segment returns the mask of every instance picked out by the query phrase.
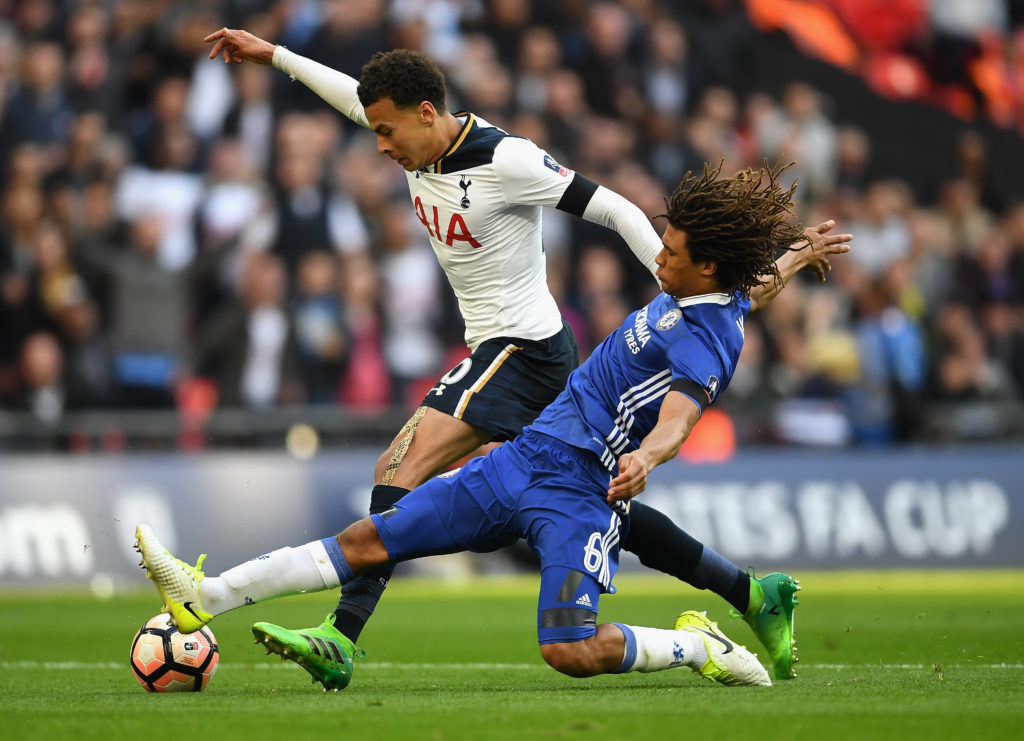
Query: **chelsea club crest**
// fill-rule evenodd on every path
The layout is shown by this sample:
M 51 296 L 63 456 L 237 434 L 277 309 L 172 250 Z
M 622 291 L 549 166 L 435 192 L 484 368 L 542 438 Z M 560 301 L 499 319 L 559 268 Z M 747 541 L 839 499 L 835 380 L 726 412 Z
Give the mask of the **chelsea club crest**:
M 680 309 L 676 308 L 673 308 L 661 316 L 656 324 L 656 328 L 662 331 L 667 330 L 675 326 L 681 317 L 682 313 Z

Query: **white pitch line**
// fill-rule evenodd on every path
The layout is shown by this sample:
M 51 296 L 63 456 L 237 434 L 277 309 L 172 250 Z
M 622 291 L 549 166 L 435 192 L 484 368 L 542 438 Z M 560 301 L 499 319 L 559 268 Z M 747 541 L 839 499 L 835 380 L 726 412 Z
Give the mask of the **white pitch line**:
M 481 663 L 413 663 L 387 662 L 358 662 L 359 669 L 402 669 L 425 670 L 447 669 L 462 670 L 519 670 L 548 669 L 545 664 Z M 129 662 L 52 662 L 30 661 L 0 661 L 0 670 L 29 669 L 60 670 L 97 670 L 126 669 L 130 667 Z M 297 669 L 296 663 L 268 661 L 259 663 L 249 663 L 233 662 L 221 664 L 229 666 L 233 669 L 256 670 Z
M 427 670 L 542 670 L 550 670 L 545 664 L 505 663 L 412 663 L 390 662 L 358 662 L 359 670 L 394 669 Z M 34 661 L 0 661 L 0 670 L 67 670 L 71 671 L 86 670 L 120 670 L 129 668 L 129 662 L 56 662 Z M 846 670 L 877 669 L 895 669 L 908 670 L 933 669 L 935 664 L 811 664 L 801 663 L 800 667 L 805 669 Z M 224 666 L 236 669 L 261 671 L 265 670 L 296 669 L 298 665 L 288 662 L 267 662 L 256 663 L 225 662 Z M 941 665 L 943 670 L 962 668 L 1003 669 L 1024 670 L 1024 663 L 959 663 Z
M 1000 663 L 996 664 L 966 663 L 947 664 L 940 662 L 932 664 L 826 664 L 800 664 L 798 668 L 808 666 L 820 669 L 832 669 L 836 670 L 870 668 L 897 669 L 932 669 L 939 665 L 942 669 L 955 668 L 966 668 L 971 667 L 989 669 L 1024 669 L 1024 664 L 1016 663 Z

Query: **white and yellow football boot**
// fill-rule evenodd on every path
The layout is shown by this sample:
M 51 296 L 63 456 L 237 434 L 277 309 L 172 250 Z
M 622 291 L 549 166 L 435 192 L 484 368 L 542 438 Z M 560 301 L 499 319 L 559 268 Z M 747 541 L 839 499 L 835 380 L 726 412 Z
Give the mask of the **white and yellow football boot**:
M 197 631 L 213 619 L 213 615 L 203 610 L 201 603 L 199 585 L 205 576 L 200 568 L 207 554 L 200 556 L 194 567 L 176 558 L 162 546 L 148 525 L 140 524 L 136 530 L 136 549 L 142 556 L 141 567 L 145 570 L 147 578 L 151 579 L 164 600 L 163 610 L 170 614 L 172 621 L 181 633 L 189 634 Z

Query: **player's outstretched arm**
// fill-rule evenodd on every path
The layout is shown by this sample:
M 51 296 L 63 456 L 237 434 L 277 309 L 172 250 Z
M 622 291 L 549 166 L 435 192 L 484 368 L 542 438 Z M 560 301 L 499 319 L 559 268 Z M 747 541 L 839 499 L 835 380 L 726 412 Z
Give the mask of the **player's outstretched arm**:
M 366 116 L 357 94 L 358 81 L 343 73 L 259 38 L 244 30 L 223 28 L 205 37 L 204 42 L 214 43 L 209 56 L 211 60 L 221 55 L 225 63 L 249 61 L 261 64 L 272 65 L 292 78 L 303 83 L 326 102 L 357 124 L 368 128 Z
M 836 234 L 828 233 L 835 227 L 835 220 L 829 220 L 816 226 L 805 228 L 803 233 L 806 240 L 793 246 L 775 262 L 779 272 L 779 279 L 772 276 L 766 276 L 762 285 L 754 287 L 750 292 L 751 312 L 763 308 L 775 298 L 796 273 L 805 268 L 812 268 L 818 275 L 820 280 L 824 283 L 831 268 L 829 256 L 848 252 L 853 235 L 848 233 Z
M 267 65 L 272 63 L 276 45 L 266 41 L 244 30 L 238 29 L 229 29 L 225 27 L 205 37 L 204 42 L 214 43 L 208 58 L 214 59 L 221 55 L 225 63 L 239 63 L 246 61 Z
M 642 264 L 649 270 L 654 278 L 657 267 L 655 260 L 662 247 L 661 240 L 650 221 L 640 208 L 621 195 L 603 186 L 597 186 L 585 209 L 581 215 L 585 220 L 602 225 L 617 232 Z
M 701 409 L 691 398 L 678 391 L 670 390 L 663 401 L 657 424 L 643 440 L 637 450 L 619 457 L 619 473 L 611 480 L 607 495 L 607 501 L 626 500 L 634 497 L 645 490 L 648 472 L 656 466 L 674 457 L 700 417 Z
M 604 226 L 617 232 L 644 266 L 654 275 L 657 269 L 656 258 L 662 247 L 661 239 L 648 218 L 640 208 L 621 195 L 591 180 L 585 176 L 561 166 L 546 152 L 531 141 L 509 137 L 495 152 L 493 163 L 504 198 L 508 204 L 527 206 L 550 206 L 592 223 Z

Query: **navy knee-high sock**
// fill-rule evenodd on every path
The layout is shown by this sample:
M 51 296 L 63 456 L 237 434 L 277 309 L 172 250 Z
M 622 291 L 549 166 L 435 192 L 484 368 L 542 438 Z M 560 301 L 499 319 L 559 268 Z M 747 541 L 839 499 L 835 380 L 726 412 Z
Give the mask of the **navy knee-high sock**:
M 357 640 L 383 594 L 395 568 L 393 564 L 385 564 L 365 571 L 343 585 L 341 597 L 335 612 L 335 627 L 353 642 Z M 401 487 L 382 485 L 375 485 L 371 495 L 370 514 L 378 514 L 387 510 L 410 491 Z
M 702 544 L 677 526 L 664 514 L 634 499 L 630 509 L 628 533 L 622 547 L 635 554 L 645 566 L 671 575 L 700 589 L 710 589 L 724 598 L 741 613 L 745 612 L 749 604 L 749 576 L 714 550 Z

